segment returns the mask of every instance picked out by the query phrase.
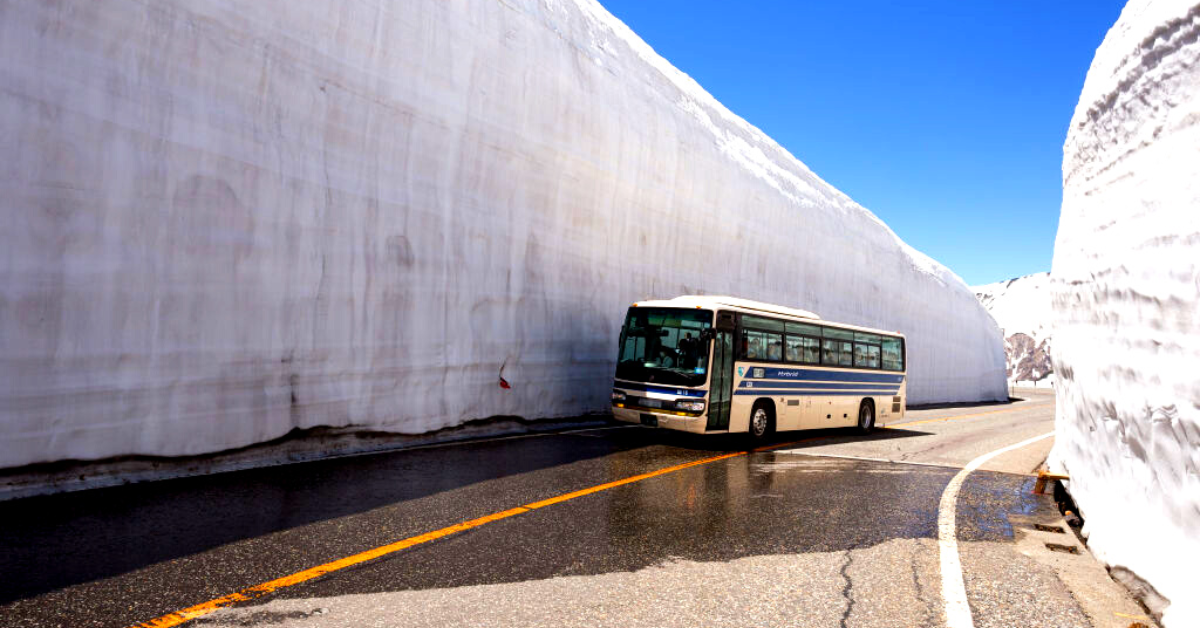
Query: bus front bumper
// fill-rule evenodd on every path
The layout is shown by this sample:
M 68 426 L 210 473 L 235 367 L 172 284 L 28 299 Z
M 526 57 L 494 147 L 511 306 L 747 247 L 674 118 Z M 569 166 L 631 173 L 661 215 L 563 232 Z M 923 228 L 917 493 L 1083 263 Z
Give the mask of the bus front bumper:
M 614 406 L 612 410 L 615 419 L 624 422 L 695 433 L 704 433 L 708 418 L 704 415 L 694 416 L 684 416 L 662 413 L 647 409 L 638 409 L 622 408 Z

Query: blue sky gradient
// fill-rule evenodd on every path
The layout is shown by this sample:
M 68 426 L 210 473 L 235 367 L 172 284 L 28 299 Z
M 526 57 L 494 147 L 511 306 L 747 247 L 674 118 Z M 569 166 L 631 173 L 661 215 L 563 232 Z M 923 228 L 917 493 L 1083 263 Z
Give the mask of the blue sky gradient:
M 971 286 L 1049 270 L 1061 201 L 1062 144 L 1093 54 L 1125 3 L 1112 0 L 886 2 L 873 0 L 830 2 L 779 0 L 740 2 L 707 0 L 601 0 L 602 4 L 677 67 L 688 74 L 733 111 L 765 131 L 823 178 L 877 214 L 910 244 L 950 267 Z

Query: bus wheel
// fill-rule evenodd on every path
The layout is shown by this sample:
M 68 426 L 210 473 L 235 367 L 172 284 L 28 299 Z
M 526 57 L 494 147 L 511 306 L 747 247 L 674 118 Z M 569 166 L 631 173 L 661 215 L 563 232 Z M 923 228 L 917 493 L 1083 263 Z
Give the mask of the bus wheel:
M 860 405 L 858 424 L 858 430 L 862 433 L 869 433 L 874 429 L 875 423 L 875 419 L 874 406 L 872 400 L 863 400 Z
M 753 406 L 750 420 L 749 431 L 753 440 L 758 441 L 764 440 L 773 430 L 774 426 L 774 421 L 772 409 L 767 402 L 760 401 Z

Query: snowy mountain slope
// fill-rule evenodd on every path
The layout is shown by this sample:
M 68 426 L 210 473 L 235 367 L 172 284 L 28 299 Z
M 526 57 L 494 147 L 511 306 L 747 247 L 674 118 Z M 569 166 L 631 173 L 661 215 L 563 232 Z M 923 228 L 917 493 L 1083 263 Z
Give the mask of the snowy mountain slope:
M 1049 273 L 1039 273 L 1005 281 L 972 287 L 978 299 L 994 318 L 1005 335 L 1006 369 L 1008 380 L 1016 382 L 1036 382 L 1053 378 L 1053 366 L 1050 359 L 1050 341 L 1049 326 L 1051 321 Z
M 631 301 L 693 293 L 729 294 L 810 309 L 830 319 L 902 331 L 908 335 L 911 403 L 1004 398 L 1002 341 L 995 325 L 959 277 L 901 241 L 878 218 L 841 193 L 666 62 L 593 0 L 236 2 L 232 0 L 113 2 L 4 3 L 0 29 L 0 163 L 0 281 L 0 466 L 135 454 L 186 455 L 239 447 L 318 425 L 419 434 L 493 415 L 552 417 L 607 410 L 620 320 Z
M 1162 621 L 1167 628 L 1200 627 L 1197 567 L 1200 562 L 1200 184 L 1200 1 L 1131 0 L 1095 55 L 1064 146 L 1062 212 L 1052 267 L 1053 351 L 1058 377 L 1057 433 L 1052 461 L 1071 476 L 1069 487 L 1086 520 L 1089 547 L 1118 572 L 1135 573 L 1168 602 Z
M 1047 338 L 1051 314 L 1049 285 L 1050 273 L 1046 272 L 1021 277 L 1000 282 L 971 287 L 977 297 L 1006 333 L 1023 333 L 1038 339 Z

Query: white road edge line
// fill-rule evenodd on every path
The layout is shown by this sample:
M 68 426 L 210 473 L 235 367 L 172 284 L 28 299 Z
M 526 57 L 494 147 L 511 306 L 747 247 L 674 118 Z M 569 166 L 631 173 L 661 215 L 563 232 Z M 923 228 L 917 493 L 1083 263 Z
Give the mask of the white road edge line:
M 951 480 L 944 491 L 939 504 L 938 527 L 938 539 L 940 554 L 940 567 L 942 583 L 942 596 L 945 604 L 947 628 L 974 628 L 973 620 L 965 590 L 965 585 L 956 536 L 956 502 L 959 491 L 966 478 L 970 473 L 995 456 L 1026 446 L 1054 435 L 1053 431 L 976 457 Z

